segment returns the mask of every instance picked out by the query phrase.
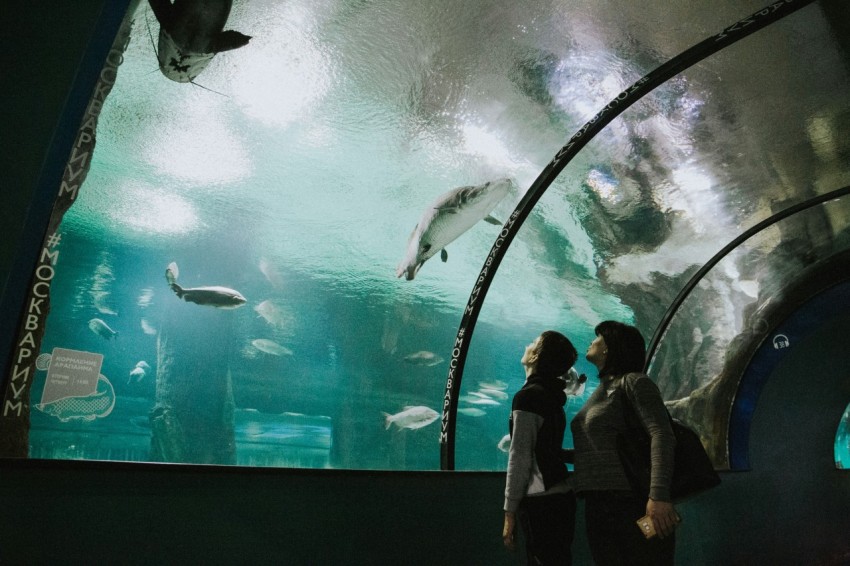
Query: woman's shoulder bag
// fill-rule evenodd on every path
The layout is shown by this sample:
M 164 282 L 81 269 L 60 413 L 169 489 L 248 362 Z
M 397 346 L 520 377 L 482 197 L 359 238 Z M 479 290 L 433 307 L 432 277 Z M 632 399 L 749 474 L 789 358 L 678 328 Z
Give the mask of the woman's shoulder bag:
M 697 433 L 678 420 L 671 417 L 668 411 L 668 416 L 676 439 L 674 471 L 671 486 L 671 498 L 676 502 L 710 489 L 720 484 L 720 479 Z M 650 484 L 651 468 L 650 454 L 651 440 L 637 415 L 626 389 L 622 386 L 624 412 L 627 429 L 625 433 L 618 436 L 617 447 L 622 465 L 634 491 L 648 497 Z

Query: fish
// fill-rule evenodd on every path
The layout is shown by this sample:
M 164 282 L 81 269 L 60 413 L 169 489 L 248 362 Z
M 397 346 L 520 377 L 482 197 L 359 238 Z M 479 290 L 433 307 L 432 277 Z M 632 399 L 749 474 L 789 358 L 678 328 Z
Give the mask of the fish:
M 569 396 L 580 396 L 584 393 L 587 376 L 584 374 L 579 375 L 577 371 L 573 368 L 570 368 L 561 378 L 565 383 L 564 391 Z
M 508 384 L 501 380 L 495 380 L 493 381 L 479 381 L 478 384 L 481 390 L 488 389 L 503 390 L 507 389 Z
M 283 278 L 277 269 L 265 258 L 261 258 L 259 261 L 259 269 L 273 287 L 278 289 L 283 286 Z
M 154 290 L 151 288 L 143 288 L 137 300 L 137 305 L 141 308 L 146 308 L 150 306 L 153 302 Z
M 472 407 L 467 408 L 461 408 L 457 410 L 457 412 L 465 415 L 475 417 L 479 417 L 484 415 L 487 413 L 483 410 L 478 408 Z
M 280 327 L 284 325 L 284 315 L 280 308 L 270 300 L 264 300 L 255 307 L 254 308 L 255 312 L 264 319 L 271 325 Z
M 91 421 L 97 418 L 107 417 L 112 411 L 115 405 L 116 397 L 113 386 L 102 373 L 98 378 L 95 391 L 92 395 L 81 397 L 67 397 L 50 402 L 34 405 L 37 409 L 64 422 L 75 420 Z
M 128 380 L 127 384 L 134 383 L 138 383 L 142 381 L 146 375 L 146 371 L 140 367 L 136 367 L 130 371 Z
M 143 332 L 147 335 L 156 335 L 157 331 L 146 319 L 142 318 L 140 321 L 140 325 Z
M 489 398 L 501 400 L 505 400 L 508 398 L 508 394 L 501 390 L 495 389 L 482 388 L 477 392 L 473 392 L 473 394 L 479 394 Z
M 507 195 L 514 182 L 506 177 L 495 181 L 489 181 L 481 185 L 459 187 L 441 195 L 427 207 L 409 237 L 406 254 L 402 261 L 398 264 L 396 274 L 399 278 L 404 276 L 406 280 L 413 280 L 424 263 L 440 251 L 442 262 L 447 261 L 448 255 L 445 247 L 481 220 L 498 225 L 503 223 L 489 215 Z
M 146 361 L 142 360 L 138 362 L 137 363 L 135 367 L 143 369 L 143 371 L 147 372 L 150 371 L 151 367 L 150 366 Z
M 409 429 L 414 430 L 424 427 L 433 422 L 440 416 L 435 410 L 425 406 L 405 406 L 403 411 L 392 415 L 385 412 L 383 414 L 385 418 L 385 429 L 388 430 L 393 424 L 399 429 Z
M 111 328 L 110 328 L 108 324 L 101 319 L 97 318 L 93 318 L 87 323 L 90 330 L 108 340 L 109 339 L 117 337 L 119 333 Z
M 510 435 L 506 433 L 500 440 L 497 445 L 498 449 L 503 452 L 508 453 L 510 449 L 511 439 Z
M 501 404 L 495 400 L 485 396 L 486 397 L 465 397 L 464 399 L 467 403 L 477 405 L 497 406 Z
M 240 307 L 246 303 L 247 299 L 240 293 L 236 290 L 220 286 L 209 286 L 190 288 L 183 288 L 176 283 L 179 274 L 179 270 L 176 262 L 171 262 L 166 270 L 166 279 L 170 287 L 180 299 L 200 305 L 223 309 L 234 309 Z
M 257 349 L 268 354 L 278 356 L 291 355 L 294 353 L 287 348 L 269 339 L 255 339 L 250 343 Z
M 440 364 L 444 361 L 442 357 L 430 351 L 419 351 L 403 357 L 405 361 L 414 365 L 418 365 L 430 367 Z
M 182 83 L 191 82 L 204 70 L 217 53 L 239 48 L 247 45 L 251 37 L 236 31 L 224 29 L 232 7 L 232 0 L 152 0 L 148 1 L 160 26 L 157 53 L 160 69 L 163 75 L 173 81 Z

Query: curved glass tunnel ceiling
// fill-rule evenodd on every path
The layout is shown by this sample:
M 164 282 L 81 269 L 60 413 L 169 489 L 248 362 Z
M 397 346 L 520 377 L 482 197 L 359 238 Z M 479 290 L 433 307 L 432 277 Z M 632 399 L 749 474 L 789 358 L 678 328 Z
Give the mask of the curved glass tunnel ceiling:
M 217 54 L 192 84 L 172 82 L 156 69 L 159 24 L 146 2 L 131 10 L 133 24 L 114 87 L 102 108 L 90 170 L 74 206 L 65 214 L 42 355 L 59 348 L 99 353 L 115 402 L 108 415 L 60 419 L 41 402 L 47 370 L 35 374 L 30 442 L 31 456 L 311 467 L 438 469 L 438 431 L 448 360 L 466 301 L 499 228 L 480 220 L 447 246 L 447 262 L 436 253 L 409 280 L 397 277 L 413 228 L 437 197 L 458 187 L 510 179 L 510 188 L 490 213 L 503 223 L 537 175 L 572 134 L 621 91 L 661 63 L 763 6 L 761 2 L 635 3 L 627 2 L 268 2 L 234 2 L 226 27 L 253 36 L 248 45 Z M 465 370 L 458 425 L 458 468 L 503 470 L 507 457 L 500 449 L 513 394 L 523 383 L 519 359 L 527 342 L 547 327 L 562 330 L 584 351 L 599 321 L 612 318 L 636 323 L 648 338 L 685 281 L 715 252 L 749 226 L 805 198 L 850 184 L 850 111 L 847 45 L 836 30 L 838 3 L 813 4 L 683 72 L 621 114 L 576 157 L 542 198 L 510 247 L 484 305 Z M 796 238 L 846 242 L 847 206 L 824 206 L 797 231 L 776 230 L 724 263 L 722 275 L 701 290 L 712 309 L 694 309 L 701 335 L 682 329 L 666 358 L 707 358 L 683 374 L 655 367 L 670 401 L 711 380 L 718 344 L 733 340 L 742 309 L 756 308 L 773 282 L 769 266 L 793 256 L 808 262 L 805 245 L 774 253 Z M 222 310 L 179 300 L 169 282 L 189 288 L 217 285 L 238 291 L 246 303 Z M 573 414 L 582 402 L 579 396 L 567 408 Z M 577 369 L 596 375 L 583 359 Z M 94 319 L 119 333 L 114 339 Z

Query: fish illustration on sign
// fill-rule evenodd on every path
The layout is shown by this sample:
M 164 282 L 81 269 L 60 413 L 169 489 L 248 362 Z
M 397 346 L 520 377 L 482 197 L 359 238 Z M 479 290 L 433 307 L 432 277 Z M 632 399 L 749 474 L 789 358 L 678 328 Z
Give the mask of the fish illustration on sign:
M 406 255 L 397 268 L 397 277 L 405 276 L 406 280 L 413 280 L 424 262 L 440 252 L 442 261 L 447 261 L 448 255 L 445 247 L 481 220 L 498 225 L 503 224 L 489 215 L 507 195 L 514 183 L 509 179 L 503 178 L 480 185 L 459 187 L 441 195 L 426 209 L 409 237 Z
M 384 412 L 385 422 L 385 429 L 389 429 L 393 424 L 399 429 L 418 429 L 424 427 L 433 422 L 440 416 L 435 410 L 425 406 L 406 406 L 403 411 L 393 415 Z
M 250 343 L 257 349 L 268 354 L 278 356 L 291 355 L 294 353 L 287 348 L 269 339 L 255 339 Z
M 208 286 L 192 288 L 183 288 L 176 282 L 179 275 L 178 265 L 173 261 L 166 269 L 166 279 L 170 287 L 180 299 L 200 305 L 213 307 L 221 309 L 235 309 L 245 304 L 247 300 L 243 295 L 236 290 L 220 286 Z
M 251 37 L 236 31 L 224 29 L 232 7 L 232 0 L 152 0 L 148 1 L 160 26 L 157 54 L 160 69 L 164 76 L 176 82 L 191 82 L 202 72 L 217 53 L 235 49 L 247 45 Z
M 55 401 L 34 405 L 37 409 L 64 422 L 68 422 L 72 420 L 92 421 L 96 418 L 102 418 L 108 416 L 112 411 L 115 405 L 116 397 L 113 386 L 106 377 L 101 374 L 98 378 L 95 392 L 91 395 L 83 397 L 66 397 Z
M 93 318 L 88 322 L 88 326 L 91 331 L 108 340 L 109 339 L 114 338 L 118 336 L 118 331 L 113 330 L 106 322 L 99 318 Z
M 444 361 L 442 357 L 430 351 L 419 351 L 403 357 L 406 362 L 411 364 L 429 367 L 437 365 Z

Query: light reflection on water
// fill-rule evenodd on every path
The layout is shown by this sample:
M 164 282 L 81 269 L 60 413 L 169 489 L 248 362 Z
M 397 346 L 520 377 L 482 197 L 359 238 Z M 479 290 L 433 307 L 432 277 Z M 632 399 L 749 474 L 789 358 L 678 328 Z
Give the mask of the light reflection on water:
M 394 271 L 423 207 L 451 188 L 510 176 L 518 186 L 492 213 L 503 222 L 542 168 L 575 130 L 628 85 L 678 50 L 669 30 L 680 29 L 693 43 L 749 12 L 743 7 L 698 6 L 684 25 L 652 25 L 630 5 L 609 11 L 594 4 L 469 2 L 298 2 L 235 3 L 229 26 L 255 36 L 249 46 L 217 55 L 197 82 L 210 90 L 169 81 L 158 74 L 146 25 L 156 27 L 144 1 L 116 85 L 102 112 L 93 166 L 76 204 L 67 215 L 45 351 L 55 346 L 102 352 L 120 399 L 155 400 L 152 382 L 135 391 L 122 381 L 138 359 L 155 360 L 162 320 L 170 315 L 191 322 L 205 307 L 180 302 L 165 282 L 165 265 L 178 261 L 183 286 L 223 285 L 241 291 L 249 303 L 216 319 L 234 333 L 233 347 L 222 354 L 232 372 L 236 439 L 252 456 L 239 456 L 239 463 L 413 469 L 436 467 L 438 422 L 420 430 L 384 431 L 381 415 L 420 405 L 440 411 L 447 365 L 414 366 L 404 361 L 411 352 L 429 351 L 448 359 L 463 308 L 499 228 L 481 222 L 448 246 L 448 260 L 429 259 L 413 282 L 396 279 Z M 598 320 L 633 320 L 637 309 L 643 332 L 652 332 L 656 307 L 677 292 L 655 284 L 663 276 L 673 281 L 704 261 L 737 232 L 752 210 L 766 215 L 771 203 L 733 205 L 774 180 L 774 173 L 744 163 L 745 150 L 731 142 L 759 147 L 758 137 L 782 139 L 780 124 L 751 123 L 747 137 L 736 134 L 736 122 L 746 122 L 752 97 L 746 90 L 723 92 L 719 80 L 728 58 L 667 83 L 615 121 L 577 158 L 541 200 L 508 253 L 483 308 L 463 383 L 504 379 L 509 396 L 521 386 L 521 347 L 545 327 L 565 331 L 583 352 Z M 510 397 L 462 415 L 458 441 L 464 466 L 499 469 L 505 465 L 497 445 L 505 430 Z M 301 434 L 311 453 L 289 460 L 256 438 L 282 440 Z M 761 286 L 753 275 L 727 268 L 724 284 L 752 300 Z M 738 302 L 713 310 L 727 327 L 704 331 L 722 342 L 736 333 Z M 121 330 L 120 339 L 104 344 L 84 326 L 95 315 Z M 819 119 L 810 126 L 821 154 L 839 151 L 827 142 L 826 110 L 813 109 Z M 286 412 L 331 419 L 327 426 L 292 428 L 278 422 Z M 265 429 L 258 423 L 239 421 L 250 409 L 276 422 Z M 251 344 L 267 339 L 285 349 L 262 352 Z M 663 8 L 662 21 L 678 10 Z

